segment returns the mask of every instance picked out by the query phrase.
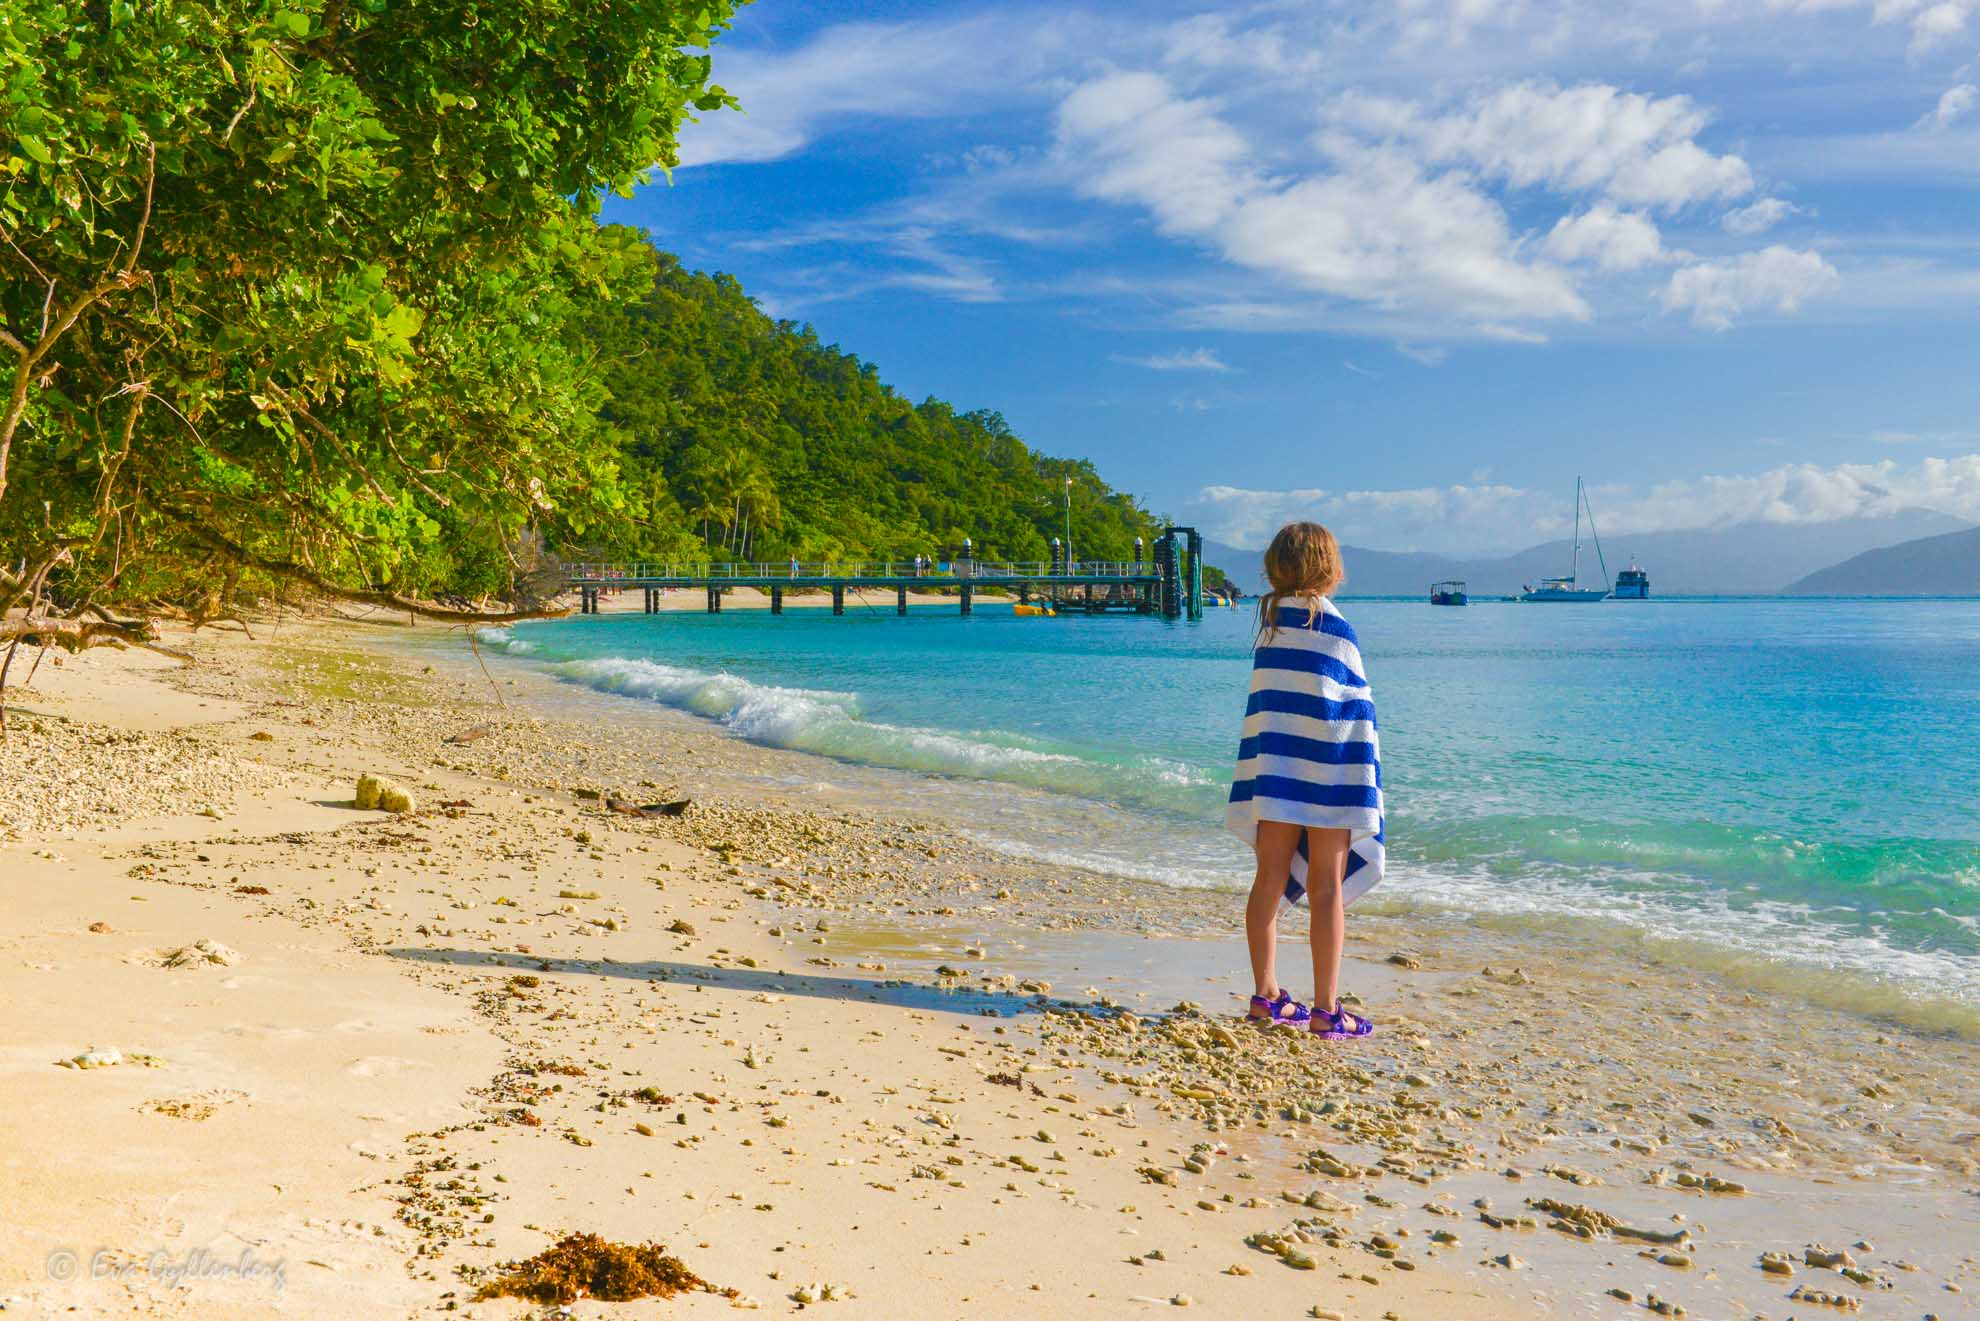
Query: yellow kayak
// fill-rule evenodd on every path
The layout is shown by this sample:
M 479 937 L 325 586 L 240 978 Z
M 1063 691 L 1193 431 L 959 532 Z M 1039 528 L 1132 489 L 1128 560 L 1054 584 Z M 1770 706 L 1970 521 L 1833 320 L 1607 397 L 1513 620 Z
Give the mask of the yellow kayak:
M 1020 617 L 1055 617 L 1055 612 L 1051 607 L 1019 603 L 1013 606 L 1013 613 Z

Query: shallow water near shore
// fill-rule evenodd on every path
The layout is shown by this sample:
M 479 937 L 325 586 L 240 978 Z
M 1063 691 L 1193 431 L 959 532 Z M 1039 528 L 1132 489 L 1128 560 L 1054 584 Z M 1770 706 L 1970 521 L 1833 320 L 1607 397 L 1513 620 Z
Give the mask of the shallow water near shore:
M 1736 600 L 1615 603 L 1579 611 L 1487 603 L 1437 611 L 1414 602 L 1349 601 L 1382 711 L 1392 873 L 1367 909 L 1447 918 L 1703 964 L 1742 981 L 1852 1006 L 1875 1007 L 1900 990 L 1914 1024 L 1973 1032 L 1980 1024 L 1980 747 L 1968 734 L 1980 710 L 1980 609 L 1972 603 Z M 1237 889 L 1248 880 L 1248 858 L 1219 825 L 1248 665 L 1249 612 L 1213 611 L 1198 625 L 1137 619 L 1019 619 L 995 604 L 966 619 L 947 609 L 749 612 L 590 616 L 483 633 L 487 651 L 603 695 L 652 703 L 718 723 L 737 739 L 821 758 L 818 778 L 869 804 L 946 822 L 1009 855 L 1186 887 Z

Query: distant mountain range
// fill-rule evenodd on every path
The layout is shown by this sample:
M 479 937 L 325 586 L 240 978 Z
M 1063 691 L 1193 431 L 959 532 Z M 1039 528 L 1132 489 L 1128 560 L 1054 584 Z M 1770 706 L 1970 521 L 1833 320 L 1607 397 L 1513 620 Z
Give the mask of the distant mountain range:
M 1604 539 L 1610 578 L 1634 557 L 1650 574 L 1653 594 L 1766 594 L 1786 591 L 1879 594 L 1953 594 L 1980 591 L 1980 560 L 1974 549 L 1941 548 L 1925 551 L 1920 560 L 1946 559 L 1934 573 L 1951 574 L 1950 561 L 1965 559 L 1964 588 L 1909 586 L 1898 563 L 1871 566 L 1877 577 L 1840 579 L 1874 584 L 1858 587 L 1808 586 L 1870 558 L 1866 552 L 1895 552 L 1910 544 L 1941 542 L 1977 530 L 1967 520 L 1920 508 L 1882 517 L 1846 519 L 1823 523 L 1744 523 L 1723 528 L 1637 534 Z M 1508 556 L 1469 557 L 1342 547 L 1348 578 L 1342 596 L 1425 595 L 1431 582 L 1449 578 L 1464 579 L 1474 597 L 1512 595 L 1540 578 L 1568 573 L 1572 542 L 1563 539 L 1538 545 Z M 1206 541 L 1205 556 L 1247 591 L 1263 590 L 1261 552 Z M 1592 586 L 1602 575 L 1592 543 L 1583 544 L 1581 580 Z
M 1980 596 L 1980 527 L 1917 539 L 1900 544 L 1866 551 L 1841 563 L 1802 578 L 1788 588 L 1788 593 L 1806 595 L 1913 595 Z

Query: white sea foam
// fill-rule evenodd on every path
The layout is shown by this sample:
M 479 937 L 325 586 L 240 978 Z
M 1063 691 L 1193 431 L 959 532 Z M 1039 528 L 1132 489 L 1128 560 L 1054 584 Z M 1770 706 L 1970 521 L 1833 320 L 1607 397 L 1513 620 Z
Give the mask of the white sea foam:
M 1816 908 L 1776 902 L 1736 905 L 1680 876 L 1659 876 L 1660 886 L 1645 890 L 1642 875 L 1627 877 L 1628 888 L 1609 889 L 1584 877 L 1507 876 L 1483 871 L 1395 866 L 1385 884 L 1355 906 L 1355 914 L 1447 918 L 1572 949 L 1595 946 L 1636 951 L 1650 958 L 1705 969 L 1738 984 L 1785 994 L 1846 1010 L 1883 1016 L 1926 1030 L 1954 1031 L 1980 1040 L 1980 966 L 1961 954 L 1905 947 L 1876 929 L 1847 931 L 1819 918 Z M 988 832 L 970 832 L 973 838 L 1009 856 L 1180 887 L 1240 891 L 1249 881 L 1248 871 L 1211 860 L 1208 846 L 1188 850 L 1197 857 L 1156 860 L 1100 848 L 1017 840 Z
M 552 672 L 598 690 L 654 700 L 715 720 L 737 736 L 756 743 L 891 768 L 972 778 L 1008 780 L 1062 791 L 1075 789 L 1103 778 L 1105 770 L 1075 755 L 1023 746 L 1017 742 L 863 719 L 857 694 L 766 685 L 726 673 L 708 673 L 641 659 L 605 657 L 555 663 Z
M 513 655 L 529 655 L 537 650 L 535 643 L 527 639 L 516 637 L 511 629 L 504 627 L 495 627 L 477 631 L 477 638 L 480 643 Z

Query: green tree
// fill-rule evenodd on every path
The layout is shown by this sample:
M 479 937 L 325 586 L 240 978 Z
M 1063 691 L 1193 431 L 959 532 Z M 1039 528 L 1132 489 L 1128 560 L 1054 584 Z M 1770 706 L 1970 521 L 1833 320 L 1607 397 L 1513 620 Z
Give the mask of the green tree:
M 728 105 L 703 51 L 730 18 L 734 0 L 630 5 L 524 0 L 497 5 L 375 0 L 13 0 L 0 15 L 0 586 L 0 636 L 70 645 L 146 639 L 142 624 L 110 609 L 166 602 L 198 608 L 246 574 L 425 610 L 418 598 L 438 591 L 514 593 L 533 530 L 555 542 L 628 540 L 679 509 L 622 476 L 623 439 L 604 416 L 587 332 L 620 296 L 649 297 L 660 262 L 637 236 L 596 226 L 597 199 L 674 163 L 677 131 L 691 114 Z

